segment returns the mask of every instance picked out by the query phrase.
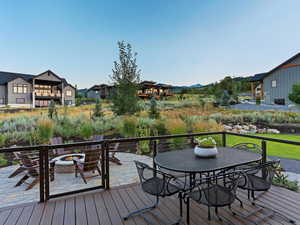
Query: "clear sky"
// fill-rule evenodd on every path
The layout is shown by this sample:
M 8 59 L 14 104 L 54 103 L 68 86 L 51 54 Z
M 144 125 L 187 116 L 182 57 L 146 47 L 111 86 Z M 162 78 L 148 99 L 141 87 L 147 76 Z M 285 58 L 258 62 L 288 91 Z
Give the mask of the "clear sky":
M 182 85 L 199 83 L 205 84 L 219 80 L 227 75 L 236 76 L 246 76 L 269 70 L 300 51 L 300 0 L 294 0 L 183 0 L 81 0 L 35 0 L 14 1 L 8 0 L 0 0 L 0 70 L 7 71 L 37 74 L 49 69 L 81 88 L 89 87 L 96 84 L 109 82 L 113 62 L 117 56 L 117 40 L 124 40 L 130 42 L 138 53 L 138 64 L 142 70 L 142 79 L 152 80 L 165 83 Z

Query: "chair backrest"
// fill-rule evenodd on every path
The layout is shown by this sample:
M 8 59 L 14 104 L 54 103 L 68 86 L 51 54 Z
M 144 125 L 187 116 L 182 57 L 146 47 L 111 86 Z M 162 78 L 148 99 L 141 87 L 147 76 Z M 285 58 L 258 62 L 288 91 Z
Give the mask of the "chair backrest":
M 211 206 L 222 206 L 229 205 L 235 200 L 236 192 L 238 186 L 239 180 L 242 176 L 242 172 L 238 170 L 237 171 L 227 172 L 219 172 L 218 174 L 204 178 L 203 177 L 203 181 L 197 188 L 199 189 L 197 198 L 200 200 L 203 198 L 203 193 L 205 198 L 208 205 Z
M 50 139 L 50 144 L 54 145 L 59 144 L 63 144 L 63 140 L 62 137 L 55 137 Z M 65 149 L 63 148 L 56 148 L 58 149 L 53 149 L 54 154 L 57 155 L 61 155 L 65 154 Z
M 258 145 L 254 143 L 238 143 L 240 144 L 236 144 L 231 147 L 234 148 L 245 151 L 257 153 L 262 154 L 262 148 Z
M 85 155 L 84 166 L 83 170 L 85 171 L 89 171 L 96 170 L 99 162 L 100 156 L 102 150 L 98 148 L 96 149 L 91 149 L 85 150 Z
M 136 165 L 137 170 L 142 188 L 145 192 L 155 195 L 165 196 L 171 193 L 170 188 L 171 182 L 176 178 L 159 170 L 157 170 L 144 163 L 138 161 L 134 161 Z
M 102 135 L 94 135 L 91 140 L 94 141 L 102 141 L 104 138 L 104 136 Z M 101 144 L 97 144 L 99 145 L 92 145 L 91 148 L 94 149 L 101 149 Z
M 271 187 L 274 176 L 280 164 L 280 160 L 273 160 L 267 162 L 258 164 L 250 167 L 244 171 L 244 182 L 240 182 L 239 185 L 240 186 L 247 185 L 251 187 L 255 187 L 257 185 L 253 182 L 257 182 L 257 179 L 251 179 L 252 176 L 258 177 L 262 178 L 258 181 L 261 182 L 263 181 L 265 185 L 265 187 L 269 189 Z
M 39 163 L 37 162 L 32 160 L 28 155 L 28 153 L 20 152 L 19 156 L 23 167 L 25 167 L 28 171 L 29 175 L 34 176 L 34 177 L 39 175 L 38 170 L 34 167 Z

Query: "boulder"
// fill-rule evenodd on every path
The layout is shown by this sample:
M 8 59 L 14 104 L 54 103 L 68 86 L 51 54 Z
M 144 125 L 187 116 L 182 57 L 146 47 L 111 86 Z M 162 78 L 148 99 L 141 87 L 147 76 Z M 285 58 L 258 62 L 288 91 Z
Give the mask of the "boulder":
M 276 129 L 267 129 L 267 133 L 270 134 L 280 134 L 280 131 Z

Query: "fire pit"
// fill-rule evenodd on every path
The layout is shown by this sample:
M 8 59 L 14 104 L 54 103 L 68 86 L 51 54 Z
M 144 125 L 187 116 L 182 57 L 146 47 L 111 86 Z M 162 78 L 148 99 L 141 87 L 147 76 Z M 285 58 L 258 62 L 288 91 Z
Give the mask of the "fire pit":
M 78 159 L 82 162 L 84 162 L 84 160 L 85 154 L 81 154 L 77 153 L 79 154 L 68 154 L 60 156 L 57 157 L 52 160 L 55 162 L 55 172 L 60 173 L 72 173 L 75 171 L 75 167 L 74 164 L 73 159 Z

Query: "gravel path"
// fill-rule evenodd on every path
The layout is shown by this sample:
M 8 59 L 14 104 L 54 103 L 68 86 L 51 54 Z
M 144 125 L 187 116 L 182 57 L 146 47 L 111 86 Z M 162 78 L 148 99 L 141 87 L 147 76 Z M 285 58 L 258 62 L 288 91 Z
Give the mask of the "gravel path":
M 263 105 L 265 104 L 260 105 L 245 103 L 244 104 L 240 104 L 232 105 L 231 104 L 230 109 L 243 110 L 248 111 L 246 110 L 257 111 L 264 111 L 273 110 L 277 111 L 294 112 L 300 112 L 300 109 L 294 108 L 296 107 L 291 108 L 285 105 Z

